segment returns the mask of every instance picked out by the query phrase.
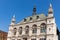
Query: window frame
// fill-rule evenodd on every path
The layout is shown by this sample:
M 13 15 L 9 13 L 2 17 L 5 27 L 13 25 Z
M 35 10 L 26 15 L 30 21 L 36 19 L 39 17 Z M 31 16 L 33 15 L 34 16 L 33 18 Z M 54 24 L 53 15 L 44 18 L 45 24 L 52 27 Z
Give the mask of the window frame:
M 21 36 L 22 32 L 22 27 L 19 27 L 19 33 Z
M 12 34 L 16 35 L 17 31 L 17 28 L 14 28 L 13 31 L 14 33 Z
M 46 24 L 44 23 L 42 23 L 40 27 L 40 33 L 46 33 Z
M 29 34 L 29 26 L 26 26 L 25 29 L 25 34 Z
M 32 29 L 32 33 L 37 33 L 37 25 L 34 24 Z

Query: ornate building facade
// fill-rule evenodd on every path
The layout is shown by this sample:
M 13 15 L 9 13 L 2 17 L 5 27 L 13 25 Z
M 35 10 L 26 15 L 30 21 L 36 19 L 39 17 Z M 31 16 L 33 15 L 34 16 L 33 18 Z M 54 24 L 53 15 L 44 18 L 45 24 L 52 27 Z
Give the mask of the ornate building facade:
M 51 3 L 50 6 L 48 10 L 48 15 L 47 16 L 42 13 L 40 14 L 36 14 L 36 7 L 34 5 L 33 11 L 33 15 L 25 18 L 20 22 L 16 24 L 15 21 L 15 17 L 14 15 L 11 21 L 11 23 L 9 27 L 8 35 L 7 40 L 58 40 L 57 30 L 57 26 L 55 22 L 55 19 L 53 9 Z

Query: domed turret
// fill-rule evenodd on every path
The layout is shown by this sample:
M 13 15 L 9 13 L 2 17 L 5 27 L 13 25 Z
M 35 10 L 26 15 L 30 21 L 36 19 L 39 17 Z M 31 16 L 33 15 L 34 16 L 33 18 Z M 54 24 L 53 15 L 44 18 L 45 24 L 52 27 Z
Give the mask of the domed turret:
M 53 17 L 53 10 L 51 2 L 50 5 L 48 12 L 48 17 Z
M 15 15 L 13 15 L 11 22 L 10 26 L 11 25 L 15 25 Z
M 53 13 L 52 4 L 50 2 L 50 7 L 48 11 L 49 13 Z

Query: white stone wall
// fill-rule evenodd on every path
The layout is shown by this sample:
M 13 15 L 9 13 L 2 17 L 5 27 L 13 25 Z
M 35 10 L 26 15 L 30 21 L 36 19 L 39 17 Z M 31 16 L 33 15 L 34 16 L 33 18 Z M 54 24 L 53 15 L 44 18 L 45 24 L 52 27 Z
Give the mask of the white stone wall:
M 41 21 L 37 22 L 30 23 L 26 24 L 18 25 L 13 27 L 9 27 L 8 37 L 10 37 L 12 38 L 7 38 L 7 40 L 10 40 L 15 39 L 15 40 L 19 39 L 23 40 L 24 37 L 22 37 L 21 36 L 26 35 L 25 32 L 25 28 L 28 24 L 29 28 L 29 37 L 27 36 L 28 40 L 30 40 L 34 38 L 36 38 L 38 40 L 41 38 L 45 38 L 46 35 L 46 40 L 58 40 L 58 36 L 56 34 L 57 31 L 55 30 L 57 30 L 55 22 L 55 19 L 47 19 L 47 23 L 46 20 Z M 40 25 L 43 23 L 47 24 L 46 29 L 46 33 L 40 33 Z M 32 27 L 35 23 L 37 26 L 37 33 L 35 34 L 32 33 Z M 17 28 L 17 32 L 15 37 L 12 37 L 13 36 L 13 32 L 11 31 L 13 28 Z M 19 34 L 18 30 L 20 26 L 21 27 L 23 28 L 22 34 L 20 36 Z M 32 35 L 36 35 L 36 37 L 34 36 Z M 50 27 L 50 31 L 49 29 Z M 18 37 L 19 35 L 20 37 Z M 50 22 L 49 23 L 49 21 L 50 21 Z M 52 23 L 53 23 L 53 24 L 52 25 Z

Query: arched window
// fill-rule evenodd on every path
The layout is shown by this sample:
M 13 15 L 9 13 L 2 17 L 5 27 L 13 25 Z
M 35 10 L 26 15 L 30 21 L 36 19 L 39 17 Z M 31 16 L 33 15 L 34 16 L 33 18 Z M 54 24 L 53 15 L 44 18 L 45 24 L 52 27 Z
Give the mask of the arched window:
M 37 16 L 37 19 L 39 19 L 39 16 Z
M 46 40 L 46 38 L 40 38 L 40 40 Z
M 19 27 L 19 34 L 22 34 L 22 27 Z
M 15 27 L 13 31 L 14 33 L 15 36 L 16 34 L 17 29 Z
M 32 17 L 30 17 L 30 20 L 32 20 Z
M 30 40 L 36 40 L 36 38 L 32 39 Z
M 11 39 L 14 40 L 16 39 Z
M 34 24 L 32 29 L 32 33 L 37 33 L 37 25 Z
M 29 26 L 26 26 L 25 31 L 26 34 L 30 33 L 29 32 Z
M 22 39 L 18 39 L 16 40 L 20 40 Z
M 28 19 L 24 19 L 24 23 L 26 20 Z
M 40 27 L 40 31 L 41 33 L 45 33 L 46 31 L 46 24 L 44 23 L 42 23 Z

